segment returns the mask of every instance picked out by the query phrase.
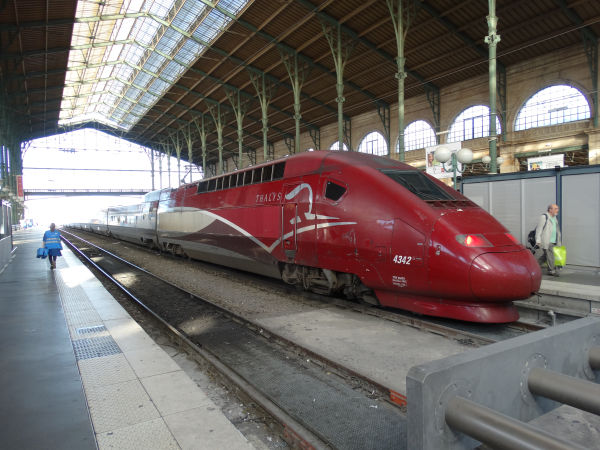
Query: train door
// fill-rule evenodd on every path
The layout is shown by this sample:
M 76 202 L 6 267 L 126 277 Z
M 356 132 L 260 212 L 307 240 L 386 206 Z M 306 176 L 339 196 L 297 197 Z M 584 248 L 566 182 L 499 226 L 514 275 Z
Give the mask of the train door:
M 306 182 L 299 182 L 291 184 L 285 184 L 283 188 L 282 203 L 282 234 L 281 238 L 283 250 L 288 261 L 303 265 L 311 266 L 315 265 L 317 260 L 316 249 L 316 236 L 315 234 L 316 226 L 313 189 L 310 183 Z
M 282 246 L 286 257 L 289 261 L 293 261 L 295 258 L 297 250 L 297 243 L 296 239 L 297 223 L 296 219 L 298 210 L 298 206 L 297 202 L 291 201 L 285 201 L 282 210 Z

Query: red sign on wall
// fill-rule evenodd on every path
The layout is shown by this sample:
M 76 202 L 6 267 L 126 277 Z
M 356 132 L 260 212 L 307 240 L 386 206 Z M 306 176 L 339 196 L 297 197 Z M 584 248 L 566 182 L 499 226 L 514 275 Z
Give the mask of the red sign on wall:
M 19 199 L 24 200 L 23 180 L 23 176 L 21 175 L 16 175 L 17 193 L 17 195 Z

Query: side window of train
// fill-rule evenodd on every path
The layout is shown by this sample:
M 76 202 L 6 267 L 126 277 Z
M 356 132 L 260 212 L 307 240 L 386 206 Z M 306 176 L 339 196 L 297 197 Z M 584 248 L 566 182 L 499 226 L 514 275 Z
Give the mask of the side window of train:
M 262 176 L 262 180 L 263 182 L 267 182 L 271 181 L 272 177 L 273 166 L 271 165 L 263 167 Z
M 279 162 L 274 165 L 273 168 L 272 180 L 278 180 L 283 178 L 285 167 L 285 162 Z
M 198 193 L 202 193 L 207 192 L 208 188 L 208 181 L 203 181 L 198 184 L 197 194 Z
M 325 192 L 325 197 L 330 200 L 334 202 L 338 201 L 345 193 L 347 190 L 347 188 L 338 183 L 330 181 L 327 181 Z

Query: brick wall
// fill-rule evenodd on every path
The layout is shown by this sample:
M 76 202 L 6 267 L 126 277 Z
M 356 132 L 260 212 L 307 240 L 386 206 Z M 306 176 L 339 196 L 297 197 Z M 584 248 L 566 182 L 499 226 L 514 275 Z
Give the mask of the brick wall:
M 534 151 L 547 151 L 554 149 L 585 145 L 589 146 L 590 164 L 600 164 L 600 129 L 594 129 L 592 120 L 570 123 L 515 132 L 513 128 L 516 117 L 523 104 L 539 90 L 554 84 L 568 84 L 580 90 L 587 98 L 591 108 L 592 81 L 587 59 L 582 44 L 506 68 L 507 70 L 507 120 L 506 141 L 499 141 L 498 150 L 505 160 L 500 170 L 506 172 L 518 171 L 518 162 L 514 159 L 515 154 Z M 480 104 L 489 105 L 488 77 L 485 75 L 442 89 L 440 95 L 441 119 L 441 130 L 446 132 L 458 114 L 468 107 Z M 355 151 L 364 137 L 371 131 L 383 132 L 383 127 L 374 104 L 372 112 L 352 117 L 352 146 Z M 422 119 L 433 125 L 433 115 L 425 95 L 405 99 L 405 126 L 415 120 Z M 337 117 L 332 117 L 333 122 L 321 129 L 321 149 L 327 149 L 337 141 Z M 488 153 L 488 138 L 481 138 L 463 142 L 463 146 L 467 146 L 473 150 L 475 159 L 480 158 Z M 391 146 L 394 153 L 398 137 L 397 104 L 392 104 L 391 109 Z M 423 166 L 425 158 L 424 149 L 405 153 L 406 161 L 416 166 Z M 314 147 L 308 131 L 301 134 L 300 147 L 302 151 Z M 275 156 L 279 157 L 290 153 L 283 140 L 275 143 Z M 262 147 L 257 152 L 257 161 L 262 161 Z M 445 134 L 441 134 L 440 144 L 445 142 Z M 391 156 L 397 158 L 396 153 Z

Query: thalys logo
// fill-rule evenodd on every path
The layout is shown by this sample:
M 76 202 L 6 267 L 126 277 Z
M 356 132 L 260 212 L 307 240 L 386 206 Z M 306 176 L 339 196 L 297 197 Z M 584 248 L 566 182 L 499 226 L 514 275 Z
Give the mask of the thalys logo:
M 256 197 L 256 203 L 264 203 L 277 202 L 281 201 L 282 197 L 282 193 L 280 192 L 268 192 L 270 193 L 262 194 L 257 194 Z

